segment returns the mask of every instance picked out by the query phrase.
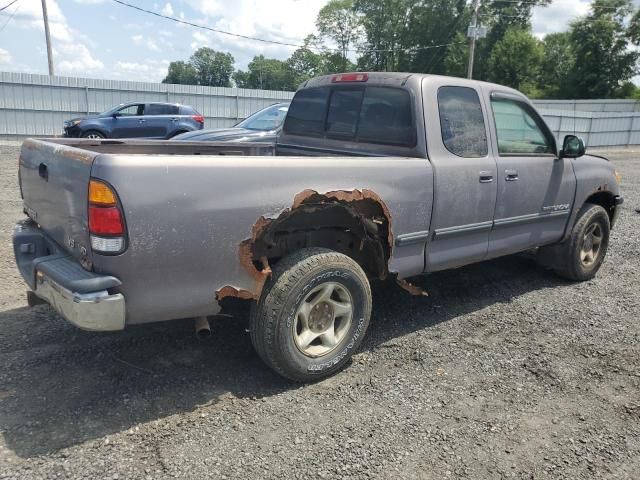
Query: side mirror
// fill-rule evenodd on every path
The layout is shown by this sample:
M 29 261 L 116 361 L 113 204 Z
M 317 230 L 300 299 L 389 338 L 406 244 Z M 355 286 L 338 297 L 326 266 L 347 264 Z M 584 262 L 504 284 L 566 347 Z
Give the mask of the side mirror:
M 122 115 L 118 112 L 114 112 L 112 115 L 113 118 L 117 118 Z
M 586 150 L 583 140 L 581 138 L 574 135 L 565 135 L 563 142 L 563 146 L 560 155 L 563 158 L 576 158 L 584 155 Z

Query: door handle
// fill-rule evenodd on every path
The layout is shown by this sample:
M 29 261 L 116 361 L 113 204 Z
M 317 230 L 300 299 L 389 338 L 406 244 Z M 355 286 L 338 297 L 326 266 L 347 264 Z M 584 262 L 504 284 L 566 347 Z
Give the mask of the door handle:
M 479 179 L 480 183 L 489 183 L 493 182 L 493 176 L 491 172 L 485 171 L 481 171 L 479 174 Z
M 505 181 L 517 181 L 519 177 L 518 176 L 518 172 L 515 170 L 505 170 Z
M 178 118 L 171 118 L 171 121 L 174 122 L 178 121 Z
M 144 123 L 147 121 L 145 119 L 141 119 L 140 118 L 139 123 Z

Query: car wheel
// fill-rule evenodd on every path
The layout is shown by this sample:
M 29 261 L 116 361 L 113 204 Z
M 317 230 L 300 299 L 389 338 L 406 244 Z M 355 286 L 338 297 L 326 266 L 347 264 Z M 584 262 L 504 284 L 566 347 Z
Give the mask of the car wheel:
M 610 232 L 610 222 L 608 214 L 602 206 L 586 203 L 579 213 L 569 238 L 565 242 L 549 248 L 555 248 L 553 264 L 549 265 L 557 274 L 565 278 L 576 281 L 584 281 L 593 278 L 603 263 L 608 247 Z
M 94 130 L 90 130 L 90 131 L 85 132 L 82 134 L 82 138 L 95 139 L 104 139 L 105 135 L 100 132 Z
M 371 291 L 367 277 L 360 266 L 348 256 L 324 248 L 307 248 L 294 253 L 283 259 L 274 267 L 272 276 L 265 285 L 260 300 L 252 309 L 250 324 L 251 339 L 255 349 L 264 362 L 282 376 L 295 381 L 303 382 L 316 380 L 332 375 L 344 366 L 361 343 L 369 323 L 372 305 Z

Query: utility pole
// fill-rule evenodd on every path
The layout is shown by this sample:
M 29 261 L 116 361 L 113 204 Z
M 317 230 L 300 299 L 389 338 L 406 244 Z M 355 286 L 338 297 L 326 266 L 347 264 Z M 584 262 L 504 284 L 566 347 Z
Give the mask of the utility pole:
M 472 22 L 469 29 L 468 34 L 470 38 L 469 45 L 469 57 L 467 73 L 467 78 L 472 80 L 473 72 L 474 61 L 475 47 L 476 41 L 478 37 L 478 21 L 477 21 L 479 6 L 480 8 L 479 0 L 473 0 L 473 7 Z
M 51 43 L 49 26 L 48 17 L 47 11 L 46 0 L 41 0 L 42 4 L 43 15 L 45 34 L 46 44 L 47 48 L 48 64 L 49 75 L 54 77 L 54 69 L 52 53 L 52 48 Z

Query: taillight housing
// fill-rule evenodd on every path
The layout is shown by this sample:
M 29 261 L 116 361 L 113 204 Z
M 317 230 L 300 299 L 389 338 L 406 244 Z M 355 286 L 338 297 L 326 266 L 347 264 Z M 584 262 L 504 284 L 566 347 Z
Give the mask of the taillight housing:
M 197 122 L 203 124 L 204 124 L 204 116 L 199 114 L 197 115 L 192 115 L 191 118 Z
M 98 253 L 109 254 L 117 254 L 124 251 L 126 243 L 126 228 L 123 213 L 116 193 L 112 187 L 105 182 L 92 178 L 89 183 L 88 202 L 88 212 L 89 228 L 92 250 Z

